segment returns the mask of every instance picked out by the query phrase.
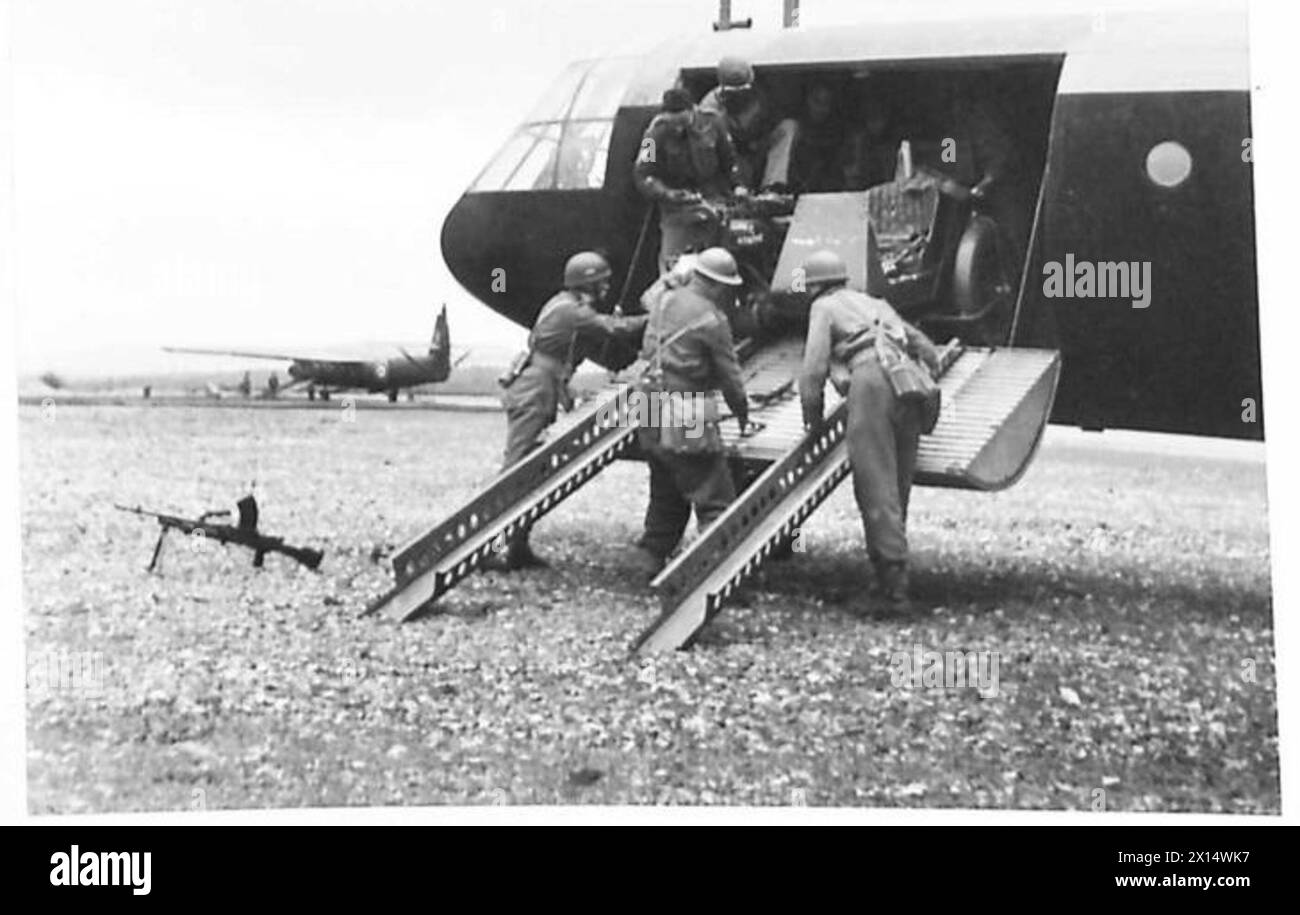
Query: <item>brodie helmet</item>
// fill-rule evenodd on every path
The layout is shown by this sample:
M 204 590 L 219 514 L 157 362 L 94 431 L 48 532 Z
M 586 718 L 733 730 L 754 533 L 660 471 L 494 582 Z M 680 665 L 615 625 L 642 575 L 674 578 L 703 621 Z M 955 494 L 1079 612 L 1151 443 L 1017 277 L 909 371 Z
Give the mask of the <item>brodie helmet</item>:
M 705 250 L 698 255 L 694 264 L 695 273 L 702 275 L 716 282 L 730 286 L 739 286 L 743 282 L 740 276 L 737 264 L 733 256 L 725 248 L 714 247 Z

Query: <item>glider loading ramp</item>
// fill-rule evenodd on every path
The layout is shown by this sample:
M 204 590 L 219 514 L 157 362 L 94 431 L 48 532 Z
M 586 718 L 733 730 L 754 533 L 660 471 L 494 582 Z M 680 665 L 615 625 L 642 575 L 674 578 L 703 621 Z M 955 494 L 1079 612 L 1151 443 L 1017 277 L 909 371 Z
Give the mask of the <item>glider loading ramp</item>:
M 687 646 L 737 586 L 820 505 L 849 472 L 844 440 L 845 408 L 838 395 L 828 389 L 829 418 L 817 431 L 804 432 L 796 381 L 801 362 L 802 340 L 787 338 L 741 354 L 755 432 L 741 438 L 734 423 L 724 421 L 724 441 L 733 458 L 765 468 L 721 518 L 677 556 L 651 584 L 663 602 L 660 617 L 636 640 L 634 651 L 650 652 Z M 408 543 L 394 558 L 395 585 L 365 611 L 404 621 L 416 615 L 485 563 L 520 526 L 531 525 L 634 446 L 635 428 L 626 423 L 626 383 L 614 383 L 557 423 L 548 443 L 498 476 L 452 515 Z M 1059 353 L 1050 350 L 965 348 L 952 345 L 945 349 L 945 369 L 939 380 L 944 404 L 937 427 L 919 443 L 916 484 L 984 490 L 1002 489 L 1018 479 L 1030 462 L 1049 414 L 1060 368 Z
M 620 385 L 576 410 L 544 446 L 509 468 L 452 515 L 406 545 L 392 560 L 397 584 L 366 610 L 400 620 L 410 619 L 482 565 L 520 529 L 535 522 L 606 467 L 632 444 L 636 429 L 619 423 L 618 396 L 627 385 Z
M 688 646 L 740 583 L 786 541 L 850 472 L 845 440 L 847 405 L 836 397 L 827 420 L 818 430 L 796 436 L 792 446 L 778 457 L 703 534 L 672 560 L 652 583 L 662 602 L 662 614 L 634 643 L 633 652 L 650 653 Z M 944 369 L 939 381 L 945 405 L 936 428 L 919 442 L 916 483 L 993 491 L 1014 483 L 1028 466 L 1049 414 L 1061 363 L 1056 351 L 1013 349 L 949 349 L 944 350 Z M 793 395 L 770 421 L 783 432 L 801 421 L 798 397 Z

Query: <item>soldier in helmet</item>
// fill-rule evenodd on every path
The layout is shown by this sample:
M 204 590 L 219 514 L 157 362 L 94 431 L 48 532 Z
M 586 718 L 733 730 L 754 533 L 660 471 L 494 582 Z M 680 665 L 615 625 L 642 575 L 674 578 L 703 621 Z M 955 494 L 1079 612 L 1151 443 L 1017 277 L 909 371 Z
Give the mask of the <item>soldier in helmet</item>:
M 795 121 L 777 118 L 765 92 L 755 84 L 754 68 L 746 59 L 726 55 L 717 64 L 718 85 L 701 100 L 699 108 L 723 118 L 737 157 L 740 179 L 746 187 L 762 189 L 784 185 L 796 132 Z
M 641 194 L 658 205 L 660 215 L 661 243 L 659 265 L 661 272 L 669 271 L 678 256 L 687 251 L 699 251 L 715 242 L 719 226 L 715 212 L 709 203 L 723 199 L 730 192 L 743 195 L 747 192 L 740 181 L 734 152 L 722 117 L 697 108 L 683 89 L 671 89 L 664 93 L 662 110 L 651 122 L 644 133 L 633 170 L 635 183 Z
M 719 391 L 743 430 L 748 420 L 748 402 L 725 310 L 741 280 L 735 260 L 725 249 L 714 247 L 693 258 L 691 275 L 684 285 L 671 286 L 652 302 L 641 353 L 648 370 L 639 387 L 645 394 L 676 394 L 678 403 L 692 402 L 692 419 L 703 419 L 692 434 L 676 425 L 683 418 L 664 406 L 651 422 L 643 422 L 637 436 L 650 468 L 650 490 L 644 532 L 638 544 L 658 569 L 677 546 L 693 513 L 701 529 L 717 518 L 736 497 L 718 427 L 715 391 Z
M 564 288 L 543 306 L 530 334 L 527 355 L 512 373 L 502 380 L 508 428 L 502 469 L 509 468 L 539 446 L 542 432 L 555 421 L 558 407 L 571 408 L 573 399 L 567 383 L 576 367 L 614 337 L 635 345 L 645 325 L 646 316 L 615 317 L 598 310 L 608 296 L 612 271 L 608 262 L 598 253 L 586 251 L 571 256 L 564 267 Z M 525 529 L 512 539 L 498 557 L 497 567 L 511 569 L 542 564 L 528 543 L 529 530 Z
M 811 428 L 823 420 L 825 386 L 828 376 L 848 401 L 846 438 L 857 504 L 863 517 L 868 554 L 875 571 L 877 592 L 893 613 L 906 613 L 909 607 L 906 524 L 908 503 L 924 410 L 899 400 L 880 360 L 877 342 L 882 335 L 935 372 L 939 360 L 935 347 L 924 333 L 904 321 L 887 302 L 847 288 L 847 265 L 836 253 L 825 250 L 810 255 L 802 266 L 807 289 L 812 299 L 800 388 L 804 424 Z
M 768 157 L 764 180 L 765 184 L 778 187 L 782 185 L 794 193 L 820 193 L 843 190 L 847 186 L 850 162 L 848 156 L 849 144 L 843 116 L 841 95 L 836 86 L 825 81 L 810 85 L 805 95 L 803 111 L 800 118 L 783 120 L 777 128 L 790 133 L 790 143 L 777 143 Z

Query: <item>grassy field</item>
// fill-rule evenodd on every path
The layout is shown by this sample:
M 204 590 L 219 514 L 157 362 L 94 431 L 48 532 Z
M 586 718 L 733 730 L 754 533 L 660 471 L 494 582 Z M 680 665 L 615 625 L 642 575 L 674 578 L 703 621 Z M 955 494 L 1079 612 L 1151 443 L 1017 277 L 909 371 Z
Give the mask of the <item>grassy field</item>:
M 627 545 L 638 532 L 646 489 L 642 465 L 618 463 L 540 524 L 534 542 L 554 568 L 515 576 L 475 575 L 446 599 L 445 613 L 402 626 L 357 615 L 391 580 L 382 556 L 472 493 L 496 468 L 504 420 L 498 415 L 383 412 L 318 412 L 64 407 L 20 409 L 30 809 L 35 813 L 331 805 L 536 803 L 834 805 L 1259 812 L 1279 811 L 1275 681 L 1263 462 L 1246 457 L 1164 454 L 1107 446 L 1107 437 L 1052 436 L 1025 481 L 998 495 L 920 489 L 913 499 L 915 586 L 925 615 L 915 623 L 861 622 L 850 613 L 866 583 L 860 528 L 848 487 L 842 487 L 804 530 L 805 552 L 765 568 L 689 651 L 642 662 L 627 659 L 628 643 L 656 614 Z M 265 530 L 327 551 L 319 574 L 271 556 L 259 572 L 244 551 L 171 541 L 159 576 L 145 574 L 156 527 L 110 507 L 114 501 L 188 513 L 232 502 L 256 478 Z M 999 662 L 997 694 L 894 685 L 894 660 L 927 649 L 989 652 Z M 69 683 L 51 675 L 77 657 L 94 657 L 93 674 Z

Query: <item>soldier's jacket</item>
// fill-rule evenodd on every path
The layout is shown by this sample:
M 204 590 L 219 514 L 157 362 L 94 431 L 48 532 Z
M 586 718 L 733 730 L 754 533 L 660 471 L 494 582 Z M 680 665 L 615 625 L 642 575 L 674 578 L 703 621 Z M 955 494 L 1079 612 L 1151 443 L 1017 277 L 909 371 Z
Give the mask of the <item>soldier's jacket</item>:
M 696 109 L 685 126 L 664 114 L 656 115 L 644 133 L 633 170 L 635 184 L 642 194 L 652 200 L 663 201 L 668 191 L 675 189 L 694 191 L 708 197 L 724 196 L 739 182 L 735 153 L 723 119 L 715 114 Z
M 640 335 L 646 323 L 646 315 L 616 317 L 598 312 L 582 297 L 569 290 L 563 290 L 551 298 L 540 312 L 529 337 L 529 349 L 534 354 L 540 354 L 546 360 L 552 360 L 562 368 L 566 377 L 586 358 L 598 355 L 605 342 L 613 336 L 633 340 Z
M 902 319 L 887 301 L 840 286 L 818 297 L 810 307 L 809 324 L 799 385 L 804 421 L 809 424 L 821 421 L 824 409 L 824 387 L 829 376 L 843 394 L 851 371 L 850 364 L 857 354 L 875 346 L 876 335 L 883 331 L 898 339 L 904 339 L 908 355 L 923 362 L 933 370 L 938 366 L 938 353 L 934 345 L 924 333 Z
M 837 122 L 824 125 L 800 124 L 792 147 L 787 182 L 795 193 L 820 193 L 840 190 L 845 183 L 848 170 L 847 153 L 849 147 L 842 128 Z
M 765 95 L 760 88 L 752 88 L 745 98 L 745 104 L 738 109 L 728 108 L 724 102 L 719 88 L 715 87 L 699 103 L 700 110 L 718 115 L 723 119 L 732 143 L 740 155 L 751 155 L 763 150 L 767 138 L 778 122 Z
M 688 252 L 679 258 L 672 268 L 659 276 L 643 293 L 640 299 L 642 311 L 649 315 L 659 300 L 671 290 L 687 286 L 691 279 L 697 255 Z M 751 337 L 763 330 L 772 319 L 773 311 L 771 304 L 755 303 L 744 309 L 733 308 L 723 312 L 732 328 L 733 336 L 737 334 L 741 337 Z
M 714 303 L 690 287 L 670 288 L 654 305 L 647 324 L 640 358 L 652 362 L 661 340 L 668 340 L 684 327 L 698 325 L 669 342 L 659 354 L 663 370 L 664 390 L 672 392 L 700 393 L 719 390 L 735 417 L 748 421 L 748 403 L 728 319 Z
M 691 278 L 696 257 L 693 253 L 682 254 L 671 269 L 660 275 L 643 293 L 640 299 L 642 311 L 649 315 L 668 292 L 686 286 Z

